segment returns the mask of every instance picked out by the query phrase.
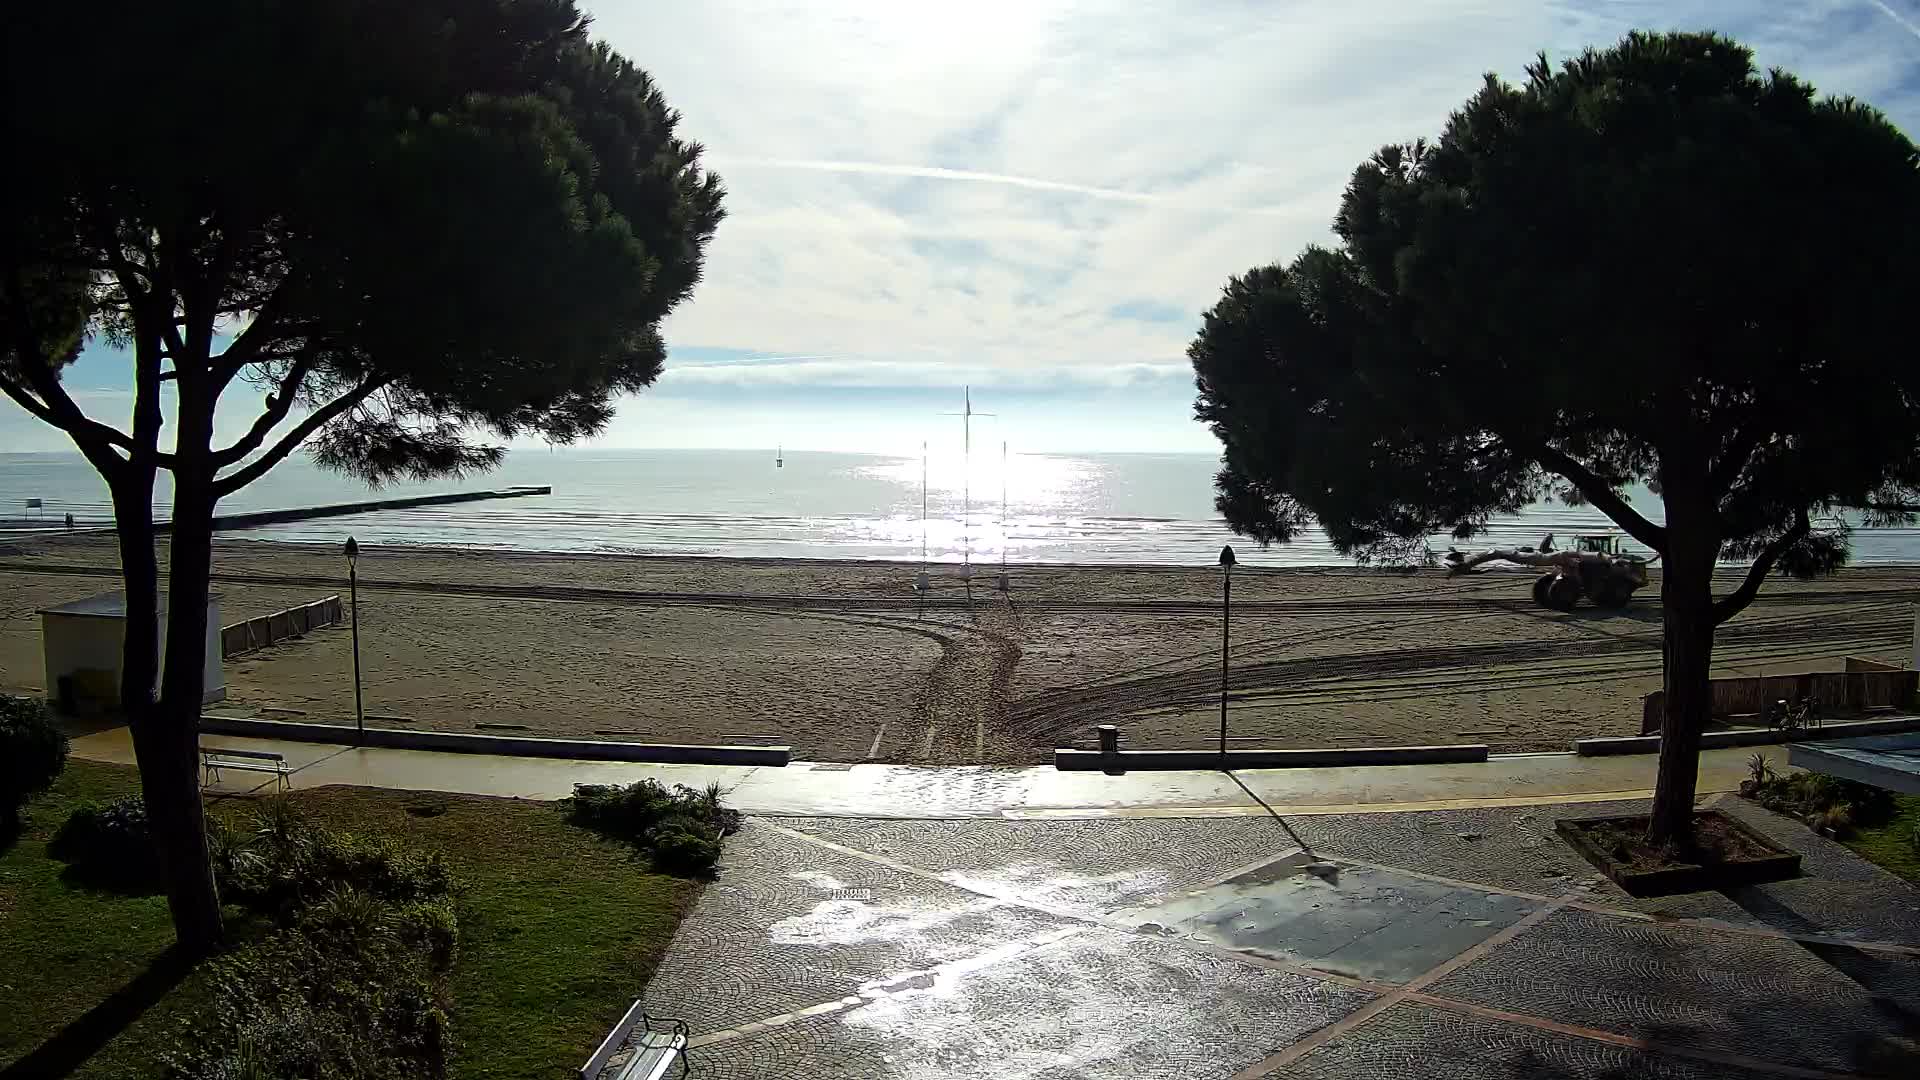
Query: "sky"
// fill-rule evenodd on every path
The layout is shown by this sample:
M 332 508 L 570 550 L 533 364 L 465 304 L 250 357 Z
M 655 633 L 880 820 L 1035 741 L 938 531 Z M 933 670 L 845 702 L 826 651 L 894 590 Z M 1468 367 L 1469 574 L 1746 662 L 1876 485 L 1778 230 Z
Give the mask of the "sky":
M 728 216 L 710 246 L 704 282 L 666 324 L 669 368 L 650 392 L 624 400 L 598 445 L 613 447 L 752 447 L 897 452 L 956 437 L 962 385 L 982 412 L 975 438 L 1028 450 L 1217 451 L 1215 440 L 1191 417 L 1194 388 L 1183 350 L 1228 277 L 1331 240 L 1329 224 L 1351 169 L 1381 145 L 1434 134 L 1489 70 L 1514 80 L 1537 51 L 1559 58 L 1633 29 L 1720 29 L 1755 49 L 1760 65 L 1788 67 L 1826 93 L 1850 94 L 1879 106 L 1909 133 L 1920 133 L 1920 0 L 1580 0 L 1097 0 L 973 0 L 706 0 L 696 3 L 586 2 L 597 35 L 650 71 L 726 183 Z M 123 424 L 129 401 L 126 359 L 98 346 L 66 376 L 86 409 Z M 0 451 L 62 449 L 61 436 L 0 402 Z M 259 405 L 250 391 L 223 403 L 222 430 L 242 431 Z

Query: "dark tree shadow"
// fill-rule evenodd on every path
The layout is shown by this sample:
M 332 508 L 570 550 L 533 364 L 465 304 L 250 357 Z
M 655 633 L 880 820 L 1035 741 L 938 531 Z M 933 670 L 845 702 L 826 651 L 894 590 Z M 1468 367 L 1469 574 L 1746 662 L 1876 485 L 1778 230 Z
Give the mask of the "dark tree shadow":
M 1795 944 L 1868 992 L 1870 1007 L 1908 1040 L 1920 1042 L 1920 1004 L 1900 998 L 1913 978 L 1912 965 L 1884 954 L 1837 943 L 1795 940 Z M 1756 886 L 1723 890 L 1723 894 L 1765 925 L 1787 933 L 1829 937 L 1831 933 Z M 1853 1054 L 1855 1067 L 1874 1075 L 1896 1065 L 1908 1070 L 1920 1063 L 1920 1058 L 1904 1048 L 1864 1034 L 1856 1038 Z
M 1577 622 L 1594 623 L 1614 622 L 1623 624 L 1622 628 L 1628 629 L 1624 624 L 1639 624 L 1657 626 L 1663 622 L 1663 614 L 1657 599 L 1650 603 L 1639 600 L 1623 608 L 1603 608 L 1584 604 L 1563 616 Z
M 91 861 L 68 863 L 59 873 L 59 880 L 70 888 L 88 891 L 101 892 L 127 897 L 137 897 L 157 895 L 164 891 L 157 869 Z
M 1884 954 L 1830 942 L 1796 941 L 1799 946 L 1860 986 L 1871 995 L 1874 1007 L 1907 1035 L 1920 1037 L 1920 1007 L 1888 997 L 1888 991 L 1899 992 L 1904 981 L 1912 978 L 1911 965 L 1899 963 Z M 1790 933 L 1831 937 L 1829 932 L 1756 887 L 1725 890 L 1726 895 L 1755 918 L 1775 929 Z
M 126 984 L 47 1039 L 39 1046 L 0 1071 L 0 1080 L 50 1080 L 70 1075 L 177 986 L 195 966 L 172 945 L 152 960 L 148 967 Z

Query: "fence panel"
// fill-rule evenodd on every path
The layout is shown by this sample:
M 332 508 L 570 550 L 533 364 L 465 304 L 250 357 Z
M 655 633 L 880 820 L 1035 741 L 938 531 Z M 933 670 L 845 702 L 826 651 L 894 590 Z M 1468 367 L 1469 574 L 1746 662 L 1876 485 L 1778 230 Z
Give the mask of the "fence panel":
M 309 603 L 223 627 L 221 631 L 221 650 L 223 659 L 260 648 L 342 621 L 344 610 L 340 597 L 336 594 Z

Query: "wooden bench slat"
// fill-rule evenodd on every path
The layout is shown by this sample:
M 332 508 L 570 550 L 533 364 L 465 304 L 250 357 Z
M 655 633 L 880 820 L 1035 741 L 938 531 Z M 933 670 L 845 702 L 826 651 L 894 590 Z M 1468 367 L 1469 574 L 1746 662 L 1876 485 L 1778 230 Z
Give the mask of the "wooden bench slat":
M 643 1041 L 621 1072 L 616 1080 L 661 1080 L 670 1066 L 685 1049 L 685 1040 L 676 1035 L 668 1037 L 662 1033 L 650 1033 Z
M 651 1017 L 644 1010 L 643 999 L 636 999 L 620 1022 L 614 1027 L 579 1072 L 580 1080 L 597 1080 L 609 1061 L 633 1035 L 631 1055 L 619 1068 L 614 1080 L 662 1080 L 671 1065 L 677 1060 L 681 1067 L 679 1075 L 686 1076 L 689 1071 L 686 1055 L 689 1033 L 685 1022 L 671 1018 Z M 655 1024 L 666 1026 L 667 1030 L 656 1029 Z
M 202 785 L 217 782 L 222 772 L 228 770 L 257 772 L 274 775 L 276 790 L 290 787 L 291 772 L 283 754 L 275 752 L 246 750 L 235 748 L 202 747 L 201 751 Z
M 256 751 L 234 748 L 201 748 L 203 757 L 215 756 L 222 757 L 231 757 L 279 761 L 285 762 L 284 755 L 278 752 Z

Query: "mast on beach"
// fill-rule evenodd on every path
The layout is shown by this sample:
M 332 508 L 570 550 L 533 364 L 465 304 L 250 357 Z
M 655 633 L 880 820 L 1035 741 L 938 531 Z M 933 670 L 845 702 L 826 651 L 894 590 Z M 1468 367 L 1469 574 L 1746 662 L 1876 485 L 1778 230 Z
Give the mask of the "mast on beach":
M 959 413 L 948 413 L 943 415 L 960 415 L 963 419 L 963 515 L 962 519 L 963 559 L 963 578 L 970 581 L 971 572 L 970 523 L 970 423 L 973 416 L 993 416 L 997 414 L 974 411 L 971 406 L 970 395 L 970 386 L 963 386 L 963 410 Z

